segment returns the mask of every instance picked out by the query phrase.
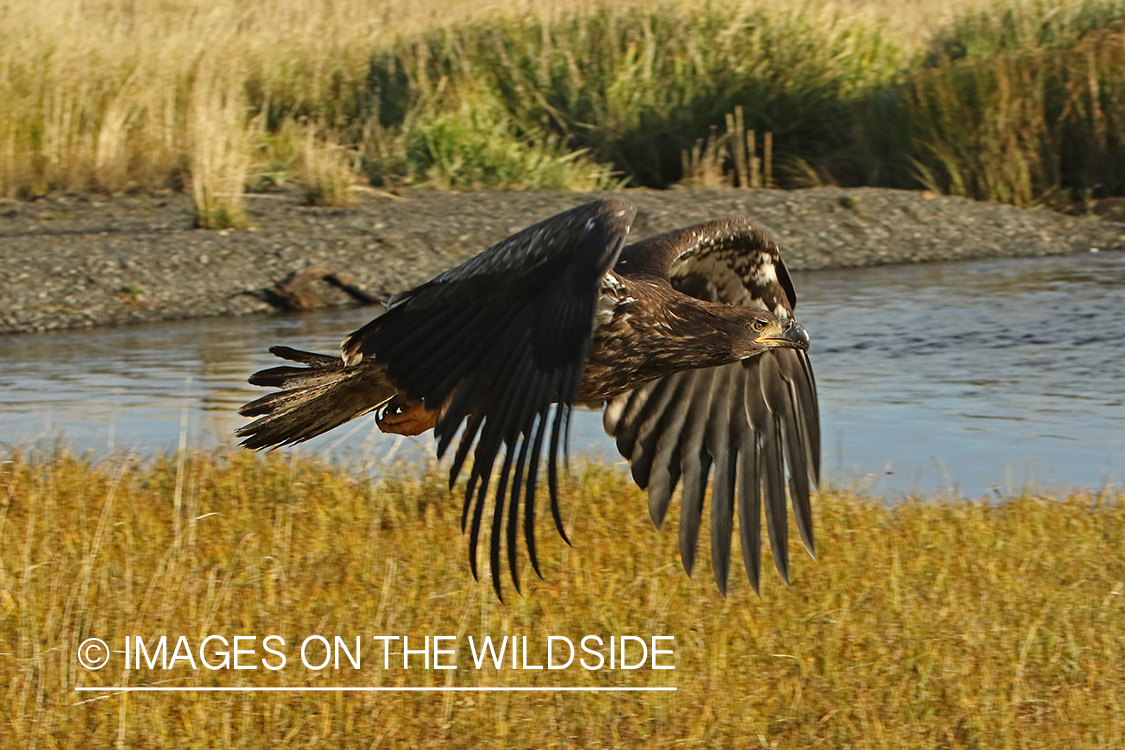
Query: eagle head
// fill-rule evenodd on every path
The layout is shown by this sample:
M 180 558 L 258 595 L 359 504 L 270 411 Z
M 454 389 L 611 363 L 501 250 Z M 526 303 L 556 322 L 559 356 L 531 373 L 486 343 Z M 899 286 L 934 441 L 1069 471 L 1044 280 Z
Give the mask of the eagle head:
M 746 356 L 777 348 L 791 348 L 807 351 L 809 347 L 809 337 L 807 331 L 795 321 L 789 318 L 782 318 L 763 310 L 749 310 L 747 325 L 750 332 L 745 344 L 749 352 Z

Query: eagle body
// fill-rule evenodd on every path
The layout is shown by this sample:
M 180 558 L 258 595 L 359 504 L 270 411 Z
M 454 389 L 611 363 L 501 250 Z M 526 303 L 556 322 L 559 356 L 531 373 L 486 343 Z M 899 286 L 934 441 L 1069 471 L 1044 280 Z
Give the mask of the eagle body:
M 500 595 L 501 549 L 506 543 L 509 572 L 518 589 L 518 539 L 521 526 L 533 569 L 539 572 L 534 536 L 535 502 L 544 452 L 550 508 L 559 533 L 566 539 L 558 503 L 558 455 L 564 450 L 570 412 L 576 404 L 605 406 L 604 425 L 629 463 L 636 483 L 648 491 L 650 517 L 661 526 L 676 488 L 682 485 L 680 551 L 685 570 L 692 571 L 705 493 L 710 482 L 712 565 L 718 587 L 725 593 L 736 509 L 744 567 L 755 591 L 759 585 L 762 507 L 778 573 L 787 580 L 787 493 L 804 546 L 813 553 L 809 490 L 819 477 L 819 417 L 806 333 L 792 318 L 795 292 L 776 245 L 762 226 L 745 217 L 713 221 L 624 245 L 637 208 L 625 198 L 613 196 L 572 209 L 533 225 L 421 285 L 389 299 L 384 313 L 345 339 L 339 357 L 274 347 L 272 353 L 298 364 L 258 371 L 249 382 L 281 389 L 243 406 L 241 414 L 258 418 L 238 431 L 248 448 L 265 448 L 303 441 L 373 410 L 383 431 L 414 435 L 433 429 L 439 458 L 457 441 L 449 476 L 452 488 L 472 452 L 463 513 L 473 574 L 486 503 L 491 506 L 489 551 L 493 584 Z
M 729 364 L 764 352 L 752 325 L 759 321 L 784 333 L 792 330 L 793 345 L 798 346 L 804 329 L 757 309 L 734 307 L 698 299 L 677 290 L 665 279 L 633 273 L 620 266 L 607 273 L 603 282 L 590 347 L 576 394 L 577 402 L 590 405 L 600 404 L 649 381 L 675 372 Z

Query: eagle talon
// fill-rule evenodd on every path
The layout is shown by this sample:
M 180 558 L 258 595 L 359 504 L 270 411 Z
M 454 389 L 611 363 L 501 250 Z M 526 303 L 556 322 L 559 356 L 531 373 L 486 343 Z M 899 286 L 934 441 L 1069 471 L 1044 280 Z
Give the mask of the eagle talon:
M 399 394 L 388 401 L 376 414 L 376 424 L 383 433 L 416 436 L 434 427 L 438 414 L 438 410 L 426 410 L 423 400 L 410 400 Z

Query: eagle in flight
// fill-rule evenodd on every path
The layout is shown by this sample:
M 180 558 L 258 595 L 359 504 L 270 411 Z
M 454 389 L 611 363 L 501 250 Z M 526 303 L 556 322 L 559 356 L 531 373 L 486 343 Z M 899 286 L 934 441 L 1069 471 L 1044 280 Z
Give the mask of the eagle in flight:
M 237 430 L 246 448 L 259 449 L 301 442 L 374 410 L 381 431 L 412 436 L 433 428 L 440 459 L 459 436 L 450 472 L 451 489 L 472 452 L 461 523 L 469 529 L 469 563 L 476 578 L 478 540 L 491 487 L 490 555 L 493 586 L 501 596 L 501 543 L 506 542 L 508 568 L 518 591 L 518 538 L 521 522 L 531 564 L 540 576 L 534 533 L 536 491 L 544 447 L 550 507 L 557 530 L 567 543 L 558 503 L 558 456 L 565 451 L 570 415 L 576 405 L 604 406 L 604 426 L 648 496 L 651 519 L 660 528 L 677 484 L 683 485 L 679 539 L 681 560 L 689 576 L 693 568 L 706 487 L 711 480 L 711 557 L 716 585 L 725 596 L 736 506 L 744 567 L 754 591 L 759 591 L 762 505 L 776 569 L 788 583 L 787 489 L 803 545 L 814 555 L 809 487 L 819 479 L 820 449 L 818 406 L 806 332 L 793 318 L 795 291 L 775 242 L 761 225 L 748 218 L 715 220 L 624 245 L 637 208 L 630 200 L 616 196 L 591 202 L 534 224 L 427 282 L 388 300 L 385 312 L 346 338 L 339 357 L 274 346 L 271 353 L 298 364 L 257 371 L 248 382 L 281 389 L 246 404 L 239 413 L 257 419 Z

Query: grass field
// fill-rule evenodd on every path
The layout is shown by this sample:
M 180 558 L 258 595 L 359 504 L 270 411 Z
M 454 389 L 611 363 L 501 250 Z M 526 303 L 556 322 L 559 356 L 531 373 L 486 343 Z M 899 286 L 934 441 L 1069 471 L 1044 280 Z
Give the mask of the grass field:
M 560 0 L 554 3 L 374 0 L 135 2 L 128 0 L 16 0 L 0 8 L 0 195 L 30 198 L 61 190 L 192 189 L 203 226 L 241 225 L 241 191 L 291 181 L 308 185 L 310 203 L 346 202 L 353 179 L 376 185 L 427 184 L 450 188 L 604 187 L 621 183 L 666 187 L 684 178 L 684 155 L 713 146 L 720 183 L 734 184 L 742 131 L 733 136 L 726 119 L 741 107 L 761 153 L 766 132 L 772 136 L 772 183 L 785 187 L 821 184 L 917 187 L 1024 205 L 1125 192 L 1125 3 L 1120 0 L 1006 0 L 992 8 L 963 0 L 788 0 L 776 4 L 749 0 Z
M 404 467 L 374 485 L 340 469 L 293 457 L 186 453 L 139 464 L 123 456 L 94 465 L 72 456 L 36 457 L 15 453 L 0 468 L 0 745 L 42 748 L 103 747 L 650 747 L 1121 748 L 1125 738 L 1125 495 L 1025 498 L 1000 503 L 916 501 L 893 507 L 843 491 L 824 492 L 814 501 L 820 561 L 796 553 L 792 588 L 766 575 L 761 599 L 741 580 L 723 600 L 701 561 L 693 581 L 679 569 L 675 528 L 652 530 L 642 494 L 615 470 L 577 466 L 562 492 L 572 549 L 540 524 L 543 582 L 524 569 L 525 592 L 500 605 L 486 582 L 468 576 L 458 502 L 443 486 L 441 471 Z M 124 667 L 120 653 L 100 672 L 79 667 L 76 648 L 88 637 L 101 637 L 119 651 L 126 635 L 199 641 L 207 635 L 281 635 L 290 647 L 309 635 L 456 635 L 458 670 L 390 667 L 366 653 L 361 669 L 310 671 L 294 659 L 281 671 Z M 541 650 L 548 635 L 589 635 L 674 636 L 674 670 L 475 670 L 464 644 L 468 636 L 526 635 Z M 78 686 L 209 686 L 552 686 L 676 686 L 675 693 L 262 693 L 96 694 L 75 692 Z

